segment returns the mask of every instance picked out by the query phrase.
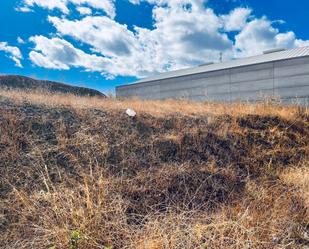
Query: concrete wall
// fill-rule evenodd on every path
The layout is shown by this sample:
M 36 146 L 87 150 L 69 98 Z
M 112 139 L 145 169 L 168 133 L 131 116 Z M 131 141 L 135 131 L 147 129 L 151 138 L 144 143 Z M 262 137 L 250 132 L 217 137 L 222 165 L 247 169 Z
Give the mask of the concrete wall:
M 308 105 L 309 101 L 309 57 L 298 58 L 247 66 L 186 76 L 172 78 L 144 83 L 121 86 L 116 88 L 116 95 L 120 97 L 138 97 L 144 99 L 186 98 L 190 100 L 222 102 L 239 101 L 257 101 L 268 97 L 279 98 L 286 102 L 299 103 Z

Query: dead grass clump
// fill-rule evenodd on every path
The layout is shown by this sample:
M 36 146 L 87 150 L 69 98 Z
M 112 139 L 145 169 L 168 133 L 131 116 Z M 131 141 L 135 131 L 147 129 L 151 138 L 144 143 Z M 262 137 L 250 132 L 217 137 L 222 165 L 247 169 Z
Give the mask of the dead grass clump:
M 112 245 L 118 248 L 123 248 L 124 244 L 130 237 L 130 230 L 127 224 L 127 218 L 124 212 L 126 205 L 122 200 L 121 196 L 113 195 L 109 185 L 109 181 L 101 176 L 94 181 L 92 178 L 87 176 L 83 177 L 83 182 L 72 182 L 72 188 L 61 185 L 53 185 L 48 178 L 44 180 L 46 189 L 28 194 L 22 191 L 15 189 L 6 202 L 6 210 L 9 214 L 10 220 L 6 227 L 7 231 L 5 239 L 1 238 L 1 244 L 9 248 L 69 248 L 72 232 L 77 230 L 80 235 L 80 241 L 78 241 L 78 248 L 102 248 L 102 246 L 107 246 Z
M 137 176 L 126 180 L 121 179 L 121 181 L 118 185 L 117 189 L 119 189 L 126 200 L 130 203 L 128 211 L 129 215 L 134 215 L 138 217 L 147 215 L 150 212 L 171 212 L 197 210 L 214 210 L 221 203 L 226 203 L 234 198 L 239 197 L 243 188 L 242 184 L 232 168 L 219 169 L 209 165 L 196 165 L 188 164 L 186 165 L 166 165 L 141 171 Z

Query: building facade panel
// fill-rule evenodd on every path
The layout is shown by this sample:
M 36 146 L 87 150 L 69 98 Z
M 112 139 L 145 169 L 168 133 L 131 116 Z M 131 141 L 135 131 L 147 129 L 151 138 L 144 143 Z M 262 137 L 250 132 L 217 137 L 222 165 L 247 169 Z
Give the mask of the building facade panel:
M 228 94 L 230 91 L 230 84 L 228 83 L 224 83 L 226 84 L 221 84 L 215 85 L 215 84 L 208 86 L 205 87 L 205 91 L 206 95 L 213 95 L 224 94 Z
M 194 96 L 202 95 L 204 88 L 200 87 L 191 87 L 193 88 L 187 87 L 186 89 L 172 90 L 170 90 L 160 91 L 160 94 L 161 98 L 165 99 L 172 98 L 191 98 Z
M 292 65 L 284 65 L 276 64 L 275 62 L 275 69 L 274 74 L 275 78 L 280 78 L 289 76 L 294 75 L 300 75 L 309 74 L 309 57 L 308 60 L 302 63 L 303 64 L 298 64 L 296 59 L 296 63 Z
M 231 83 L 230 88 L 230 90 L 231 94 L 236 92 L 237 93 L 241 93 L 251 91 L 268 90 L 272 90 L 273 88 L 273 84 L 274 82 L 272 78 L 268 78 L 270 79 L 252 80 L 241 82 Z
M 275 78 L 274 81 L 274 88 L 283 88 L 296 87 L 300 87 L 304 86 L 309 85 L 309 74 L 305 75 L 295 75 L 297 76 L 290 75 L 289 77 Z
M 255 91 L 239 92 L 234 92 L 230 94 L 230 100 L 233 101 L 246 101 L 244 102 L 260 101 L 269 98 L 271 98 L 273 95 L 273 91 L 272 89 L 270 90 L 259 90 Z
M 279 96 L 284 99 L 287 98 L 305 98 L 309 96 L 309 85 L 305 86 L 297 87 L 293 87 L 279 88 L 275 89 L 275 93 L 278 97 Z
M 231 82 L 244 82 L 252 80 L 257 80 L 268 79 L 273 78 L 274 72 L 274 67 L 273 63 L 269 63 L 262 65 L 250 66 L 237 69 L 232 69 L 231 72 Z
M 163 91 L 169 91 L 185 89 L 197 87 L 200 87 L 203 81 L 204 80 L 191 80 L 178 82 L 175 78 L 175 80 L 169 83 L 168 82 L 164 82 L 161 84 L 160 85 L 160 90 Z

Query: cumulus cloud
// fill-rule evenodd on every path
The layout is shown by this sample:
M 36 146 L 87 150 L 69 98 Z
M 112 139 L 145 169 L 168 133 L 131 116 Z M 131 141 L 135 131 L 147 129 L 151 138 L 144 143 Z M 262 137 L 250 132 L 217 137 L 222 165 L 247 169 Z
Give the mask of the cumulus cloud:
M 92 12 L 91 8 L 85 7 L 78 7 L 76 8 L 78 12 L 82 15 L 91 15 L 92 13 Z
M 182 64 L 182 66 L 188 66 L 195 62 L 205 62 L 205 60 L 217 60 L 220 51 L 226 51 L 226 52 L 232 48 L 232 43 L 227 36 L 227 35 L 221 32 L 222 25 L 219 17 L 215 14 L 213 10 L 209 8 L 205 8 L 201 1 L 195 0 L 197 1 L 169 1 L 167 5 L 159 6 L 155 7 L 153 11 L 153 16 L 155 23 L 155 30 L 151 31 L 152 35 L 150 37 L 155 39 L 154 43 L 160 41 L 160 49 L 165 49 L 169 51 L 168 55 L 173 62 L 177 64 Z
M 120 24 L 108 17 L 104 16 L 88 16 L 81 19 L 73 20 L 51 16 L 48 19 L 54 26 L 60 36 L 68 36 L 91 47 L 92 51 L 110 59 L 115 67 L 121 67 L 121 71 L 126 73 L 123 75 L 132 75 L 140 77 L 144 77 L 150 74 L 187 67 L 205 62 L 209 60 L 218 60 L 221 51 L 225 51 L 227 54 L 232 53 L 232 43 L 226 35 L 219 30 L 223 27 L 220 18 L 210 9 L 203 6 L 201 1 L 191 1 L 189 6 L 187 1 L 168 1 L 167 5 L 162 1 L 153 9 L 154 29 L 148 29 L 135 27 L 133 31 L 129 30 L 126 25 Z M 128 68 L 126 69 L 119 65 L 119 61 Z
M 35 44 L 34 50 L 30 52 L 29 56 L 31 61 L 36 65 L 42 67 L 53 69 L 58 69 L 67 70 L 71 67 L 80 67 L 84 68 L 88 71 L 100 71 L 104 70 L 107 61 L 102 57 L 87 54 L 81 50 L 76 48 L 70 43 L 63 39 L 57 38 L 49 38 L 42 36 L 32 36 L 29 40 Z
M 102 56 L 99 56 L 95 54 L 90 54 L 86 53 L 80 49 L 74 47 L 72 44 L 65 40 L 57 37 L 52 38 L 48 38 L 44 36 L 34 36 L 29 39 L 30 41 L 35 44 L 34 49 L 30 52 L 29 57 L 33 64 L 37 66 L 51 69 L 66 70 L 70 69 L 72 67 L 81 68 L 89 72 L 98 72 L 106 77 L 111 79 L 118 75 L 127 75 L 134 76 L 137 70 L 130 58 L 124 61 L 117 59 L 118 58 L 113 59 Z
M 252 12 L 252 10 L 248 8 L 237 8 L 233 10 L 227 15 L 223 15 L 221 16 L 223 23 L 224 29 L 227 31 L 238 31 L 242 29 L 246 24 L 248 19 L 250 16 Z
M 295 36 L 294 32 L 291 31 L 282 33 L 277 29 L 272 26 L 272 22 L 265 17 L 259 19 L 255 19 L 247 23 L 241 31 L 235 37 L 235 43 L 234 48 L 236 51 L 236 56 L 239 57 L 254 55 L 259 54 L 263 51 L 274 48 L 291 48 L 298 47 L 307 43 L 308 45 L 308 41 L 297 40 Z
M 23 5 L 18 9 L 22 10 L 22 9 L 26 10 L 31 10 L 31 7 L 37 6 L 51 10 L 57 9 L 64 13 L 65 14 L 69 14 L 70 11 L 68 5 L 71 4 L 75 5 L 77 8 L 82 7 L 91 7 L 100 10 L 104 11 L 106 14 L 112 18 L 114 18 L 116 14 L 114 3 L 114 0 L 23 0 Z
M 67 0 L 67 2 L 71 2 L 73 4 L 80 6 L 88 6 L 92 7 L 96 9 L 103 10 L 109 17 L 114 18 L 116 14 L 116 12 L 114 4 L 114 0 Z
M 17 40 L 18 43 L 21 44 L 25 44 L 25 41 L 20 37 L 18 37 Z
M 9 46 L 7 42 L 0 42 L 0 51 L 3 51 L 8 57 L 14 61 L 16 66 L 18 67 L 22 67 L 21 61 L 23 57 L 21 52 L 19 48 L 18 47 L 10 46 Z
M 24 0 L 24 6 L 20 8 L 28 8 L 32 7 L 36 5 L 40 7 L 52 10 L 54 9 L 58 9 L 64 13 L 67 14 L 69 13 L 69 9 L 67 7 L 67 0 Z
M 134 47 L 135 42 L 134 35 L 131 31 L 129 31 L 126 25 L 122 25 L 111 19 L 107 17 L 103 16 L 88 16 L 80 20 L 74 20 L 72 21 L 68 19 L 55 17 L 48 17 L 49 21 L 54 25 L 58 32 L 62 35 L 67 35 L 92 46 L 93 50 L 101 53 L 107 56 L 119 56 L 123 55 L 127 56 L 130 55 L 132 47 Z

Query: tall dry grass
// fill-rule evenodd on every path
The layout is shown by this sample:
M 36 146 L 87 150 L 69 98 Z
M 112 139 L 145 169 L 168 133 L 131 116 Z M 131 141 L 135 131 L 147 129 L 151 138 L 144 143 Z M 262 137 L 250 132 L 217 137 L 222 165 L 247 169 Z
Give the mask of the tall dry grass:
M 170 99 L 162 101 L 158 100 L 146 100 L 144 101 L 136 98 L 128 99 L 105 98 L 107 99 L 96 97 L 80 97 L 68 94 L 50 94 L 52 93 L 37 91 L 39 92 L 30 92 L 19 90 L 8 90 L 0 89 L 0 96 L 12 99 L 18 103 L 27 102 L 40 105 L 44 105 L 57 107 L 62 106 L 77 109 L 95 109 L 119 111 L 131 107 L 139 113 L 146 113 L 158 117 L 178 113 L 185 115 L 210 115 L 208 114 L 219 115 L 228 114 L 234 116 L 251 114 L 280 116 L 288 119 L 293 118 L 299 114 L 300 112 L 308 114 L 308 107 L 297 107 L 293 105 L 282 105 L 280 99 L 273 101 L 266 99 L 264 101 L 257 103 L 244 103 L 240 102 L 225 104 L 206 102 L 194 102 L 183 100 L 176 100 Z
M 19 218 L 2 239 L 2 248 L 69 248 L 72 231 L 79 231 L 81 235 L 77 248 L 187 248 L 304 248 L 308 240 L 307 223 L 307 210 L 308 206 L 303 203 L 301 192 L 296 189 L 284 186 L 279 183 L 275 185 L 262 182 L 257 183 L 248 179 L 246 183 L 246 188 L 242 198 L 234 200 L 229 204 L 220 205 L 212 212 L 204 210 L 176 210 L 165 212 L 150 212 L 142 216 L 138 221 L 130 220 L 127 213 L 128 203 L 113 188 L 114 182 L 122 180 L 109 179 L 102 176 L 92 177 L 85 175 L 81 181 L 72 184 L 72 188 L 61 186 L 46 186 L 46 190 L 29 194 L 15 189 L 10 200 L 5 201 Z
M 249 104 L 237 103 L 228 105 L 170 100 L 162 101 L 147 101 L 87 98 L 64 95 L 0 90 L 0 97 L 0 248 L 146 248 L 304 248 L 308 245 L 309 171 L 308 157 L 309 133 L 308 112 L 306 108 L 269 103 Z M 133 119 L 124 114 L 125 108 L 132 108 L 137 111 L 137 117 Z M 79 239 L 74 237 L 77 232 Z

